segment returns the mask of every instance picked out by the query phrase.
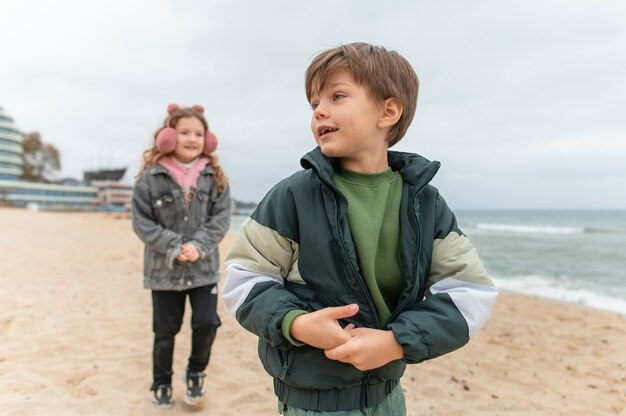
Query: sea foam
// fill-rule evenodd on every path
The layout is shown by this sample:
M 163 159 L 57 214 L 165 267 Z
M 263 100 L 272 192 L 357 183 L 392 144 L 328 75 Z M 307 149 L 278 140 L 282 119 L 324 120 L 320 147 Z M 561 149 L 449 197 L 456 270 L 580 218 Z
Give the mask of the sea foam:
M 499 289 L 549 299 L 617 313 L 626 315 L 626 299 L 611 296 L 586 289 L 577 286 L 571 281 L 562 281 L 551 277 L 536 275 L 519 275 L 510 277 L 493 277 L 494 282 Z
M 565 227 L 546 225 L 530 225 L 508 224 L 486 223 L 478 223 L 473 226 L 479 230 L 501 232 L 533 234 L 584 234 L 587 229 L 578 227 Z

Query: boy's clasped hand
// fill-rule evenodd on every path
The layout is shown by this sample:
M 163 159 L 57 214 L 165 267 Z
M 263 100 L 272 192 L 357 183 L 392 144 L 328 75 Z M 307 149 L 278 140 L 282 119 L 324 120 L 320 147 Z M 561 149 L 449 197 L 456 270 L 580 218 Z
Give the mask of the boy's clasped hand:
M 327 358 L 333 360 L 351 364 L 359 370 L 364 371 L 380 367 L 392 361 L 403 358 L 403 349 L 396 341 L 392 331 L 367 328 L 358 328 L 353 324 L 349 324 L 343 329 L 337 321 L 356 315 L 359 309 L 357 303 L 338 307 L 329 307 L 296 317 L 292 323 L 290 329 L 292 337 L 311 346 L 324 350 Z

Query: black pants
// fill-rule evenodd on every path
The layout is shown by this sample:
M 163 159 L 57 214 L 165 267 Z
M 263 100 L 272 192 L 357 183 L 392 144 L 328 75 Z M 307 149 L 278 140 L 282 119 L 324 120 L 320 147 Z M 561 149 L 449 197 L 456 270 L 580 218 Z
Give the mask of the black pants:
M 221 324 L 217 311 L 217 285 L 213 284 L 184 291 L 152 291 L 154 344 L 153 349 L 153 389 L 162 384 L 171 384 L 174 346 L 175 336 L 182 326 L 186 297 L 189 297 L 192 310 L 191 324 L 192 332 L 192 345 L 187 367 L 190 372 L 203 372 L 208 364 L 212 345 L 215 338 L 217 329 Z

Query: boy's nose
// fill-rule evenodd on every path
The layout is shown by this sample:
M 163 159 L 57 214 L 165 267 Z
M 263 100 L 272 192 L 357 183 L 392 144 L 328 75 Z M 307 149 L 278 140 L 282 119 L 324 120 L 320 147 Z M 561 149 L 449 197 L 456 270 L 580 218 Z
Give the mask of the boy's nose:
M 315 118 L 325 117 L 328 115 L 326 107 L 324 106 L 320 103 L 321 104 L 318 104 L 314 111 L 314 114 Z

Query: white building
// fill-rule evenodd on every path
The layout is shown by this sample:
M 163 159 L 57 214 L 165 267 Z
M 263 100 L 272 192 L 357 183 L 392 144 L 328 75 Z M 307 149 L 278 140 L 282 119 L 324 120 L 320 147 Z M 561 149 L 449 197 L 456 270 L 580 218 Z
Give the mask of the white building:
M 90 182 L 92 186 L 98 188 L 98 203 L 104 211 L 130 211 L 131 205 L 133 186 L 112 180 L 98 180 Z
M 91 186 L 77 186 L 57 184 L 50 184 L 22 181 L 23 169 L 23 134 L 14 126 L 13 118 L 5 113 L 4 109 L 0 106 L 0 205 L 5 205 L 17 207 L 37 206 L 45 209 L 82 210 L 98 209 L 98 188 Z
M 22 133 L 14 126 L 13 119 L 5 113 L 3 108 L 0 106 L 0 180 L 20 180 L 23 174 L 23 159 L 22 161 L 23 148 L 22 144 L 23 138 Z

